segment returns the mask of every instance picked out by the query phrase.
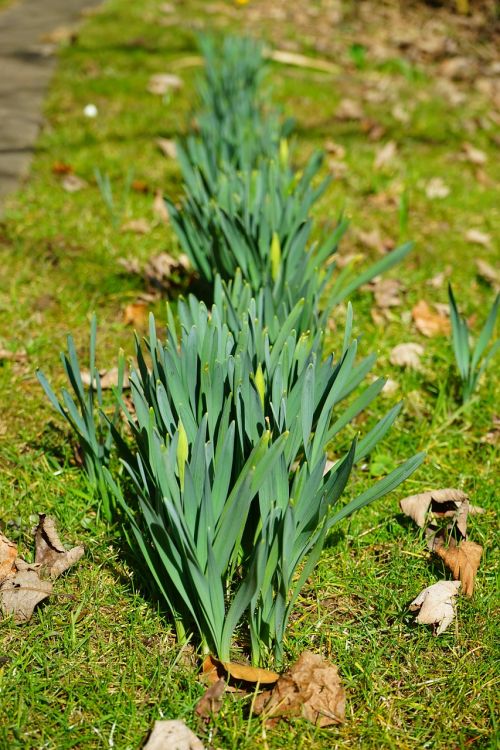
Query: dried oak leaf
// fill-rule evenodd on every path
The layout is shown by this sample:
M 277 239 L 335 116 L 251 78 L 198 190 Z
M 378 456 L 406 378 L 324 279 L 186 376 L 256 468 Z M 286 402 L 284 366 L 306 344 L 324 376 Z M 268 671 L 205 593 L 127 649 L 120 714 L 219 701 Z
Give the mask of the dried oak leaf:
M 39 514 L 39 522 L 34 532 L 35 542 L 35 563 L 40 565 L 41 572 L 49 575 L 52 579 L 56 578 L 82 557 L 84 553 L 84 546 L 77 546 L 69 550 L 65 549 L 60 540 L 56 529 L 54 520 L 44 514 Z
M 304 651 L 290 671 L 280 677 L 272 691 L 267 691 L 257 696 L 253 710 L 256 715 L 264 714 L 269 723 L 276 723 L 280 718 L 303 717 L 318 726 L 323 727 L 343 722 L 345 715 L 345 693 L 336 667 L 312 652 Z
M 451 324 L 449 318 L 438 312 L 433 311 L 425 300 L 421 300 L 412 308 L 412 317 L 415 323 L 416 328 L 426 337 L 432 337 L 440 335 L 449 335 L 451 328 Z
M 225 691 L 226 685 L 224 679 L 218 679 L 215 683 L 209 686 L 196 705 L 195 712 L 201 718 L 206 719 L 218 713 L 222 705 L 222 697 Z
M 407 367 L 411 369 L 419 370 L 421 366 L 420 361 L 421 356 L 424 354 L 424 347 L 417 343 L 410 342 L 400 344 L 393 348 L 390 353 L 390 362 L 394 365 L 402 367 Z
M 464 594 L 470 597 L 473 593 L 475 578 L 480 562 L 483 550 L 482 546 L 476 543 L 466 540 L 457 545 L 456 541 L 451 537 L 449 545 L 446 547 L 442 539 L 438 538 L 434 540 L 433 551 L 443 560 L 445 564 L 450 570 L 455 580 L 459 580 L 462 584 Z
M 461 584 L 459 581 L 440 581 L 435 584 L 424 589 L 409 605 L 409 609 L 414 612 L 419 610 L 416 620 L 418 624 L 438 625 L 436 636 L 445 631 L 454 618 L 455 614 L 455 609 L 454 598 L 457 594 Z
M 15 573 L 15 566 L 14 564 L 17 557 L 17 545 L 9 540 L 4 534 L 0 532 L 0 583 L 11 574 Z
M 203 744 L 189 728 L 185 723 L 179 720 L 156 720 L 148 740 L 144 746 L 143 750 L 204 750 Z
M 420 528 L 424 528 L 427 514 L 431 509 L 434 515 L 441 517 L 456 518 L 456 525 L 465 539 L 467 524 L 467 516 L 472 507 L 472 512 L 484 512 L 481 508 L 470 506 L 468 495 L 459 489 L 446 488 L 426 492 L 406 497 L 399 502 L 402 512 L 413 519 Z
M 16 563 L 17 572 L 4 580 L 0 585 L 0 610 L 4 616 L 13 615 L 14 620 L 18 625 L 29 621 L 37 604 L 47 598 L 52 593 L 52 585 L 50 581 L 41 580 L 38 571 L 38 565 L 30 565 L 19 559 Z

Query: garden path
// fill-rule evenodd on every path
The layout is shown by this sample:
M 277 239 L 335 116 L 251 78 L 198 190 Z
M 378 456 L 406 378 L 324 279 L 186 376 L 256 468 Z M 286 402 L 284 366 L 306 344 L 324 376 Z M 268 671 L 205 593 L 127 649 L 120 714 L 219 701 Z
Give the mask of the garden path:
M 44 95 L 56 64 L 57 32 L 63 33 L 62 25 L 73 24 L 80 19 L 82 10 L 97 4 L 99 0 L 24 0 L 6 8 L 0 15 L 0 211 L 6 196 L 14 191 L 20 181 L 27 175 L 36 140 L 43 121 L 42 108 Z

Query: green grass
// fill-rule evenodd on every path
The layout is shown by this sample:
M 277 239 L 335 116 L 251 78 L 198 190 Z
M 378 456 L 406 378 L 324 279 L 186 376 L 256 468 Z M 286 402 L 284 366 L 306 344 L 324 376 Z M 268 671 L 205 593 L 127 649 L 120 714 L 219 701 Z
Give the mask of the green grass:
M 500 221 L 493 181 L 498 178 L 493 131 L 483 127 L 465 135 L 464 123 L 487 117 L 488 101 L 468 88 L 466 104 L 454 109 L 442 104 L 432 66 L 414 73 L 403 58 L 381 66 L 368 52 L 359 71 L 350 60 L 352 28 L 346 21 L 343 53 L 335 62 L 346 66 L 336 80 L 308 71 L 272 66 L 273 95 L 297 121 L 300 159 L 329 138 L 346 146 L 347 178 L 334 184 L 316 210 L 320 221 L 333 220 L 343 206 L 354 224 L 341 251 L 377 256 L 359 243 L 353 229 L 375 229 L 394 240 L 415 238 L 417 247 L 408 261 L 393 273 L 405 284 L 404 302 L 384 328 L 371 320 L 372 294 L 363 290 L 353 299 L 362 353 L 379 350 L 377 372 L 398 380 L 398 393 L 383 398 L 361 430 L 400 398 L 406 399 L 404 413 L 384 443 L 350 485 L 347 494 L 357 494 L 377 475 L 418 450 L 428 450 L 427 462 L 402 489 L 337 528 L 299 603 L 285 644 L 289 662 L 307 647 L 324 654 L 339 665 L 348 692 L 347 722 L 341 727 L 321 731 L 299 720 L 264 732 L 259 720 L 248 721 L 249 701 L 228 697 L 215 723 L 214 747 L 227 748 L 491 748 L 495 746 L 495 621 L 498 561 L 494 546 L 497 448 L 481 440 L 490 429 L 499 394 L 493 366 L 466 409 L 459 411 L 452 349 L 445 338 L 425 339 L 411 325 L 409 311 L 419 299 L 446 303 L 446 283 L 436 290 L 426 281 L 448 266 L 458 300 L 467 315 L 477 316 L 476 331 L 493 299 L 492 289 L 476 277 L 475 257 L 495 262 L 494 248 L 468 244 L 464 232 L 475 226 L 495 237 Z M 0 346 L 27 351 L 29 361 L 0 363 L 0 491 L 3 528 L 29 554 L 32 517 L 38 510 L 56 515 L 65 542 L 83 541 L 88 551 L 82 562 L 56 584 L 56 593 L 27 626 L 0 623 L 0 657 L 9 657 L 0 669 L 0 748 L 137 748 L 156 718 L 183 718 L 198 732 L 192 709 L 203 690 L 196 678 L 197 655 L 177 647 L 171 626 L 131 567 L 119 539 L 99 521 L 63 426 L 47 405 L 33 373 L 39 365 L 54 379 L 59 378 L 58 352 L 71 329 L 81 354 L 85 354 L 91 312 L 97 309 L 100 321 L 99 360 L 103 367 L 113 364 L 118 345 L 132 353 L 132 334 L 122 323 L 123 308 L 144 289 L 141 280 L 126 274 L 118 263 L 120 257 L 148 258 L 151 254 L 176 248 L 171 231 L 153 222 L 152 205 L 155 189 L 179 196 L 180 178 L 176 165 L 159 154 L 154 138 L 175 136 L 187 126 L 195 94 L 195 67 L 179 67 L 179 61 L 196 53 L 192 19 L 216 23 L 223 16 L 204 13 L 204 4 L 191 0 L 179 7 L 179 26 L 160 26 L 159 2 L 145 0 L 140 4 L 109 0 L 100 14 L 87 21 L 75 46 L 65 49 L 45 107 L 48 125 L 40 139 L 29 182 L 9 203 L 0 231 Z M 425 627 L 415 627 L 406 607 L 422 588 L 447 575 L 440 562 L 429 560 L 422 535 L 399 514 L 397 500 L 406 494 L 447 486 L 464 488 L 488 513 L 470 519 L 470 537 L 486 547 L 472 600 L 459 597 L 456 624 L 437 639 Z M 358 123 L 335 120 L 336 104 L 344 97 L 356 99 L 373 76 L 390 80 L 400 102 L 415 109 L 403 127 L 386 103 L 365 103 L 366 115 L 386 128 L 384 139 L 398 142 L 398 156 L 388 170 L 373 172 L 373 158 L 380 144 L 369 141 Z M 95 182 L 94 169 L 109 174 L 116 194 L 122 197 L 129 170 L 148 185 L 149 193 L 128 192 L 123 219 L 145 217 L 155 225 L 148 235 L 125 234 L 114 228 Z M 422 373 L 403 372 L 389 364 L 390 348 L 405 340 L 425 345 Z M 186 85 L 167 102 L 145 91 L 150 73 L 179 72 Z M 491 184 L 484 186 L 474 178 L 474 168 L 457 157 L 465 139 L 488 154 L 485 170 Z M 67 162 L 90 186 L 75 195 L 65 192 L 51 169 L 56 162 Z M 426 182 L 440 176 L 451 190 L 447 198 L 430 201 L 425 194 Z M 397 198 L 406 187 L 410 206 L 408 226 L 400 233 Z M 277 24 L 269 20 L 258 25 L 265 38 L 278 34 Z M 82 116 L 85 104 L 96 103 L 100 115 L 93 121 Z M 341 327 L 343 310 L 338 310 L 331 325 Z M 280 25 L 280 35 L 294 32 Z M 162 302 L 152 308 L 162 316 Z

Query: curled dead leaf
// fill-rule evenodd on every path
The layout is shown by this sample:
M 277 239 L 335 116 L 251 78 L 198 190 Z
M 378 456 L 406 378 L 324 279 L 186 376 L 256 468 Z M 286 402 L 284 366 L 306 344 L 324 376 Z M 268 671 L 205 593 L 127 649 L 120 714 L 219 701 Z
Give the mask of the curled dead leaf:
M 276 672 L 235 662 L 221 661 L 211 655 L 206 657 L 203 663 L 203 673 L 207 677 L 209 682 L 213 682 L 217 679 L 223 678 L 228 676 L 234 680 L 252 683 L 271 684 L 275 683 L 280 677 Z
M 473 593 L 476 574 L 479 566 L 483 550 L 482 546 L 471 541 L 466 540 L 457 545 L 456 541 L 451 537 L 449 547 L 445 545 L 442 539 L 438 538 L 434 540 L 433 551 L 443 560 L 445 564 L 450 570 L 455 580 L 459 580 L 462 584 L 464 594 L 471 598 Z
M 63 176 L 61 181 L 61 185 L 66 192 L 73 193 L 78 192 L 88 186 L 88 182 L 74 174 L 69 173 Z
M 377 150 L 375 157 L 374 163 L 374 167 L 377 171 L 383 169 L 391 164 L 394 160 L 396 156 L 397 152 L 397 146 L 395 141 L 389 141 Z
M 148 234 L 151 230 L 149 222 L 144 218 L 139 218 L 137 219 L 133 219 L 124 223 L 121 228 L 121 232 L 131 232 L 137 234 Z
M 436 515 L 443 517 L 460 517 L 457 525 L 463 536 L 466 537 L 466 525 L 467 515 L 469 511 L 469 498 L 467 494 L 458 489 L 444 488 L 446 489 L 434 490 L 406 497 L 400 501 L 400 506 L 403 513 L 413 519 L 420 528 L 424 528 L 427 515 L 430 510 Z
M 437 625 L 436 635 L 439 635 L 446 630 L 449 625 L 453 620 L 455 615 L 455 603 L 454 598 L 457 594 L 461 584 L 459 581 L 446 581 L 442 580 L 426 588 L 413 600 L 409 606 L 411 612 L 419 611 L 415 621 L 420 624 Z
M 148 740 L 144 746 L 143 750 L 204 750 L 203 744 L 189 728 L 185 723 L 179 720 L 156 720 Z
M 125 325 L 131 325 L 137 329 L 146 329 L 148 322 L 149 310 L 148 305 L 144 302 L 139 301 L 137 302 L 131 303 L 126 306 L 123 313 L 123 321 Z
M 175 141 L 171 139 L 161 138 L 156 138 L 156 144 L 165 157 L 172 159 L 177 159 L 177 150 Z
M 466 232 L 465 237 L 469 243 L 485 246 L 490 245 L 491 241 L 491 236 L 477 229 L 472 228 Z
M 174 74 L 164 73 L 159 73 L 151 76 L 148 83 L 147 88 L 148 92 L 157 95 L 161 96 L 172 90 L 178 90 L 183 87 L 183 82 L 180 77 Z
M 306 650 L 301 655 L 290 671 L 280 677 L 274 688 L 257 696 L 253 708 L 255 714 L 264 716 L 268 723 L 275 723 L 281 718 L 302 717 L 320 727 L 324 727 L 343 722 L 345 717 L 345 693 L 336 667 L 328 662 L 322 657 Z
M 99 371 L 101 390 L 107 390 L 118 386 L 118 367 L 113 367 L 108 370 L 104 369 Z M 88 388 L 91 384 L 91 379 L 89 371 L 82 370 L 81 375 L 82 383 Z M 125 389 L 130 388 L 128 373 L 124 372 L 123 387 Z M 96 384 L 94 379 L 93 387 L 95 388 Z
M 419 344 L 410 342 L 406 343 L 400 344 L 393 348 L 390 353 L 390 362 L 394 365 L 402 367 L 407 367 L 411 369 L 419 370 L 421 367 L 420 359 L 424 352 L 424 348 Z
M 0 585 L 0 610 L 4 616 L 12 615 L 16 624 L 22 624 L 30 620 L 36 606 L 50 595 L 52 591 L 52 585 L 49 581 L 41 580 L 38 571 L 38 566 L 29 565 L 21 560 L 16 562 L 17 572 L 5 579 Z
M 222 705 L 222 697 L 225 691 L 226 685 L 225 681 L 223 679 L 219 679 L 209 686 L 198 702 L 195 709 L 195 713 L 202 718 L 206 719 L 218 713 Z
M 40 572 L 48 574 L 52 579 L 56 578 L 64 572 L 72 565 L 76 563 L 84 554 L 84 546 L 77 546 L 69 550 L 66 550 L 59 538 L 56 528 L 54 519 L 44 514 L 39 514 L 39 522 L 34 532 L 35 544 L 35 562 L 40 565 Z
M 399 306 L 402 301 L 400 296 L 400 292 L 402 288 L 402 283 L 397 279 L 386 278 L 384 279 L 377 279 L 372 282 L 371 286 L 377 306 L 380 308 L 387 308 Z
M 421 300 L 412 308 L 412 317 L 419 332 L 428 337 L 434 337 L 440 335 L 449 335 L 451 328 L 451 324 L 449 318 L 444 316 L 442 313 L 433 311 L 425 300 Z
M 485 261 L 483 259 L 477 258 L 475 262 L 478 270 L 478 275 L 482 278 L 489 284 L 493 287 L 496 292 L 500 291 L 500 272 L 495 268 Z
M 0 582 L 1 582 L 10 575 L 15 572 L 15 568 L 14 564 L 17 557 L 17 545 L 8 539 L 4 534 L 0 532 Z

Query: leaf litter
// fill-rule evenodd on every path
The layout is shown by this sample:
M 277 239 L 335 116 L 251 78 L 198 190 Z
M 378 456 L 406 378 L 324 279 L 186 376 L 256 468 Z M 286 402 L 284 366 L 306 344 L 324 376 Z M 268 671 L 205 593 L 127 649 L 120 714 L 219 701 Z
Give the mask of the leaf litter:
M 81 558 L 84 553 L 83 545 L 66 550 L 59 538 L 54 520 L 44 514 L 40 514 L 38 526 L 34 529 L 35 555 L 35 563 L 30 563 L 17 556 L 17 546 L 1 533 L 0 536 L 0 612 L 3 617 L 12 616 L 16 624 L 23 624 L 30 620 L 37 605 L 49 597 L 53 590 L 52 580 L 58 577 Z
M 204 750 L 204 745 L 200 740 L 182 720 L 156 720 L 148 740 L 144 746 L 143 750 Z
M 410 611 L 418 613 L 415 619 L 416 623 L 438 626 L 434 634 L 439 635 L 444 632 L 453 620 L 455 616 L 455 602 L 454 598 L 458 593 L 460 586 L 460 581 L 448 581 L 442 580 L 426 588 L 413 600 L 409 606 Z

